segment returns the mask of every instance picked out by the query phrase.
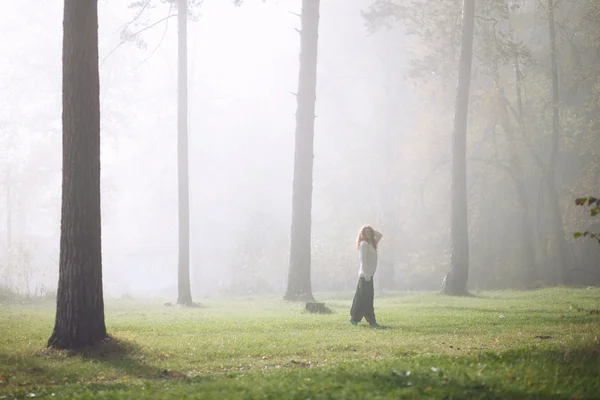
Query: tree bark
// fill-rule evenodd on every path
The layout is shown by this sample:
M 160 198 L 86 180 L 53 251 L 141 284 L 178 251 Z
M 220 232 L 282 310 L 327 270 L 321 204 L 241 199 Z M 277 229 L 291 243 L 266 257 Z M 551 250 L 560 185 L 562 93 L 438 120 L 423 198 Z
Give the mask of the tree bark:
M 311 284 L 311 220 L 313 177 L 313 157 L 314 129 L 316 94 L 319 12 L 320 0 L 302 0 L 300 47 L 300 60 L 296 120 L 293 187 L 292 202 L 292 219 L 289 269 L 287 291 L 283 299 L 297 301 L 309 301 L 313 300 Z
M 178 304 L 189 306 L 193 305 L 190 286 L 189 238 L 189 187 L 188 164 L 188 104 L 187 81 L 187 0 L 179 0 L 178 5 L 178 127 L 178 223 L 179 230 L 178 239 Z
M 452 152 L 453 153 L 451 194 L 451 263 L 450 270 L 445 279 L 442 292 L 449 295 L 468 295 L 467 285 L 469 269 L 469 254 L 466 177 L 466 140 L 473 48 L 473 39 L 475 8 L 475 0 L 463 0 L 463 19 L 461 49 L 456 100 Z
M 54 330 L 48 342 L 49 348 L 74 349 L 91 345 L 107 337 L 104 316 L 102 277 L 100 175 L 100 126 L 97 1 L 65 0 L 64 5 L 63 68 L 63 157 L 61 227 L 57 306 Z

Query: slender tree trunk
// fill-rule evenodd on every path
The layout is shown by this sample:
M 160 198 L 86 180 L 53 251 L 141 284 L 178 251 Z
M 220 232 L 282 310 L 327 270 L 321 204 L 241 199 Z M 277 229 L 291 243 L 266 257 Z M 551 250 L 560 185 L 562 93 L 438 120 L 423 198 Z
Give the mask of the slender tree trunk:
M 302 0 L 300 43 L 300 62 L 297 101 L 293 187 L 290 257 L 287 291 L 284 298 L 288 300 L 305 301 L 313 299 L 311 284 L 311 221 L 313 174 L 313 151 L 317 72 L 317 60 L 319 13 L 320 0 Z
M 178 243 L 178 296 L 177 303 L 181 305 L 192 305 L 190 282 L 189 241 L 189 188 L 188 165 L 188 104 L 187 81 L 187 0 L 179 0 L 178 5 L 178 127 L 178 221 L 179 228 Z
M 7 262 L 4 283 L 7 288 L 12 289 L 12 276 L 13 272 L 12 267 L 13 261 L 12 238 L 12 200 L 11 189 L 12 183 L 11 178 L 10 167 L 8 167 L 6 173 L 6 213 L 7 211 L 6 220 L 7 240 L 6 244 Z
M 521 176 L 520 178 L 515 177 L 515 185 L 517 192 L 518 201 L 521 207 L 519 221 L 525 266 L 524 264 L 524 272 L 522 277 L 521 286 L 526 286 L 535 282 L 538 278 L 537 273 L 536 256 L 535 254 L 533 221 L 529 207 L 527 189 L 521 174 L 523 172 L 518 170 L 514 172 L 516 176 Z
M 100 176 L 100 130 L 97 1 L 64 0 L 63 72 L 63 161 L 60 253 L 56 316 L 54 330 L 48 342 L 49 347 L 69 349 L 85 347 L 93 344 L 107 337 L 104 316 L 102 277 Z
M 559 203 L 558 192 L 556 186 L 556 171 L 558 167 L 559 150 L 560 142 L 560 113 L 559 82 L 557 58 L 556 35 L 556 30 L 554 12 L 555 7 L 554 0 L 548 0 L 548 12 L 550 44 L 550 51 L 552 90 L 552 147 L 546 182 L 547 193 L 550 204 L 550 212 L 552 220 L 552 229 L 554 232 L 556 248 L 556 265 L 552 274 L 552 283 L 556 284 L 567 283 L 568 276 L 567 272 L 570 266 L 570 251 L 565 236 L 562 214 Z
M 556 30 L 554 18 L 554 0 L 548 0 L 548 11 L 549 25 L 550 47 L 551 76 L 552 86 L 552 109 L 553 113 L 552 118 L 552 148 L 550 160 L 550 170 L 554 173 L 555 166 L 557 165 L 559 148 L 560 134 L 559 95 L 559 89 L 558 72 L 556 48 Z
M 466 140 L 473 48 L 473 39 L 475 8 L 475 0 L 463 0 L 463 15 L 462 38 L 460 60 L 455 108 L 455 114 L 452 153 L 453 153 L 452 173 L 451 243 L 452 250 L 450 270 L 445 279 L 443 293 L 450 295 L 468 295 L 467 285 L 469 269 L 469 254 L 466 177 Z
M 523 243 L 525 251 L 525 259 L 527 263 L 524 275 L 525 284 L 530 284 L 540 279 L 540 273 L 537 261 L 537 255 L 539 251 L 539 247 L 537 243 L 538 236 L 534 227 L 536 222 L 533 216 L 531 203 L 528 199 L 528 191 L 525 180 L 525 172 L 520 164 L 519 168 L 515 170 L 517 176 L 520 176 L 517 187 L 517 192 L 521 200 L 524 213 L 520 223 L 522 228 L 523 236 Z M 515 91 L 517 102 L 516 116 L 519 130 L 523 138 L 526 139 L 525 118 L 522 90 L 523 85 L 519 51 L 512 35 L 513 29 L 511 25 L 511 30 L 510 39 L 515 45 L 514 52 L 515 74 Z M 511 133 L 507 138 L 511 144 L 511 152 L 517 156 L 518 150 L 512 133 L 514 130 L 510 121 L 508 110 L 509 103 L 503 92 L 501 100 L 505 103 L 503 116 L 506 120 L 507 130 Z M 540 157 L 536 154 L 531 146 L 527 146 L 534 161 L 540 169 L 544 170 L 544 164 Z M 507 3 L 506 8 L 507 13 L 511 13 Z
M 509 127 L 510 135 L 506 138 L 512 143 L 511 150 L 515 158 L 519 160 L 518 167 L 515 171 L 519 178 L 517 189 L 521 204 L 523 208 L 523 217 L 521 220 L 521 229 L 523 236 L 523 243 L 525 254 L 525 260 L 527 264 L 525 268 L 525 284 L 533 284 L 538 278 L 538 270 L 536 262 L 535 230 L 533 228 L 534 222 L 531 211 L 527 193 L 527 189 L 525 181 L 525 174 L 522 167 L 523 163 L 521 159 L 518 155 L 517 147 L 514 138 L 512 126 Z M 523 114 L 522 89 L 521 71 L 518 53 L 515 53 L 515 77 L 517 101 L 518 123 L 520 128 L 523 129 L 523 122 L 524 118 Z M 506 115 L 507 121 L 510 121 L 507 110 L 505 106 L 503 109 Z

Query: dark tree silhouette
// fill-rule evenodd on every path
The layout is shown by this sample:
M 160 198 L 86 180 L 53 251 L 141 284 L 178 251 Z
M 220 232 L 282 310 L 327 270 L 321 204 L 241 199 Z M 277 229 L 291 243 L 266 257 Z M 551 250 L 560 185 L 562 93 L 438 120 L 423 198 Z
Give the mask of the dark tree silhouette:
M 65 0 L 64 10 L 62 116 L 63 130 L 63 162 L 60 252 L 56 318 L 54 330 L 48 342 L 49 347 L 71 349 L 89 346 L 107 337 L 104 316 L 102 277 L 100 175 L 100 123 L 98 45 L 98 24 L 97 1 Z
M 314 129 L 316 94 L 319 12 L 320 0 L 303 0 L 301 16 L 299 71 L 296 120 L 293 187 L 292 202 L 292 219 L 289 269 L 287 290 L 284 297 L 286 300 L 301 301 L 313 300 L 311 284 L 311 221 L 313 178 L 313 159 Z

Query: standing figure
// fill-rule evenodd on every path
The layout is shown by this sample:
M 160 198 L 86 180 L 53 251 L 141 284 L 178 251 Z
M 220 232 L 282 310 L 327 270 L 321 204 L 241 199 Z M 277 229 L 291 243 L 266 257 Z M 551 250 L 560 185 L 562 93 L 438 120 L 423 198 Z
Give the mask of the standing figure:
M 364 317 L 369 324 L 373 327 L 378 327 L 374 311 L 374 292 L 373 277 L 376 271 L 378 261 L 377 248 L 378 243 L 382 237 L 382 234 L 374 230 L 371 226 L 365 225 L 360 230 L 358 235 L 356 244 L 359 255 L 359 278 L 357 287 L 350 313 L 351 317 L 350 321 L 352 325 L 357 325 Z

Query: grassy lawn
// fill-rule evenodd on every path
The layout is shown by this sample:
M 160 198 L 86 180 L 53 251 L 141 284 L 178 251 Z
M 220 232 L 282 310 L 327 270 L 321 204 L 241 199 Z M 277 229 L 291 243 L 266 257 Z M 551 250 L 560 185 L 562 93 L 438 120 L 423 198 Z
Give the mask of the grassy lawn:
M 113 340 L 85 353 L 46 350 L 45 345 L 53 326 L 54 310 L 52 304 L 24 306 L 0 306 L 0 399 L 25 398 L 52 398 L 101 399 L 125 398 L 180 399 L 186 398 L 229 399 L 299 399 L 432 398 L 436 399 L 523 398 L 600 398 L 600 289 L 548 289 L 532 292 L 488 292 L 472 298 L 449 298 L 429 293 L 395 294 L 375 297 L 376 312 L 383 329 L 372 329 L 365 322 L 355 328 L 348 323 L 351 294 L 318 295 L 334 312 L 325 316 L 304 313 L 301 306 L 276 299 L 214 300 L 204 302 L 205 308 L 185 309 L 132 301 L 111 301 L 106 304 L 107 326 Z

